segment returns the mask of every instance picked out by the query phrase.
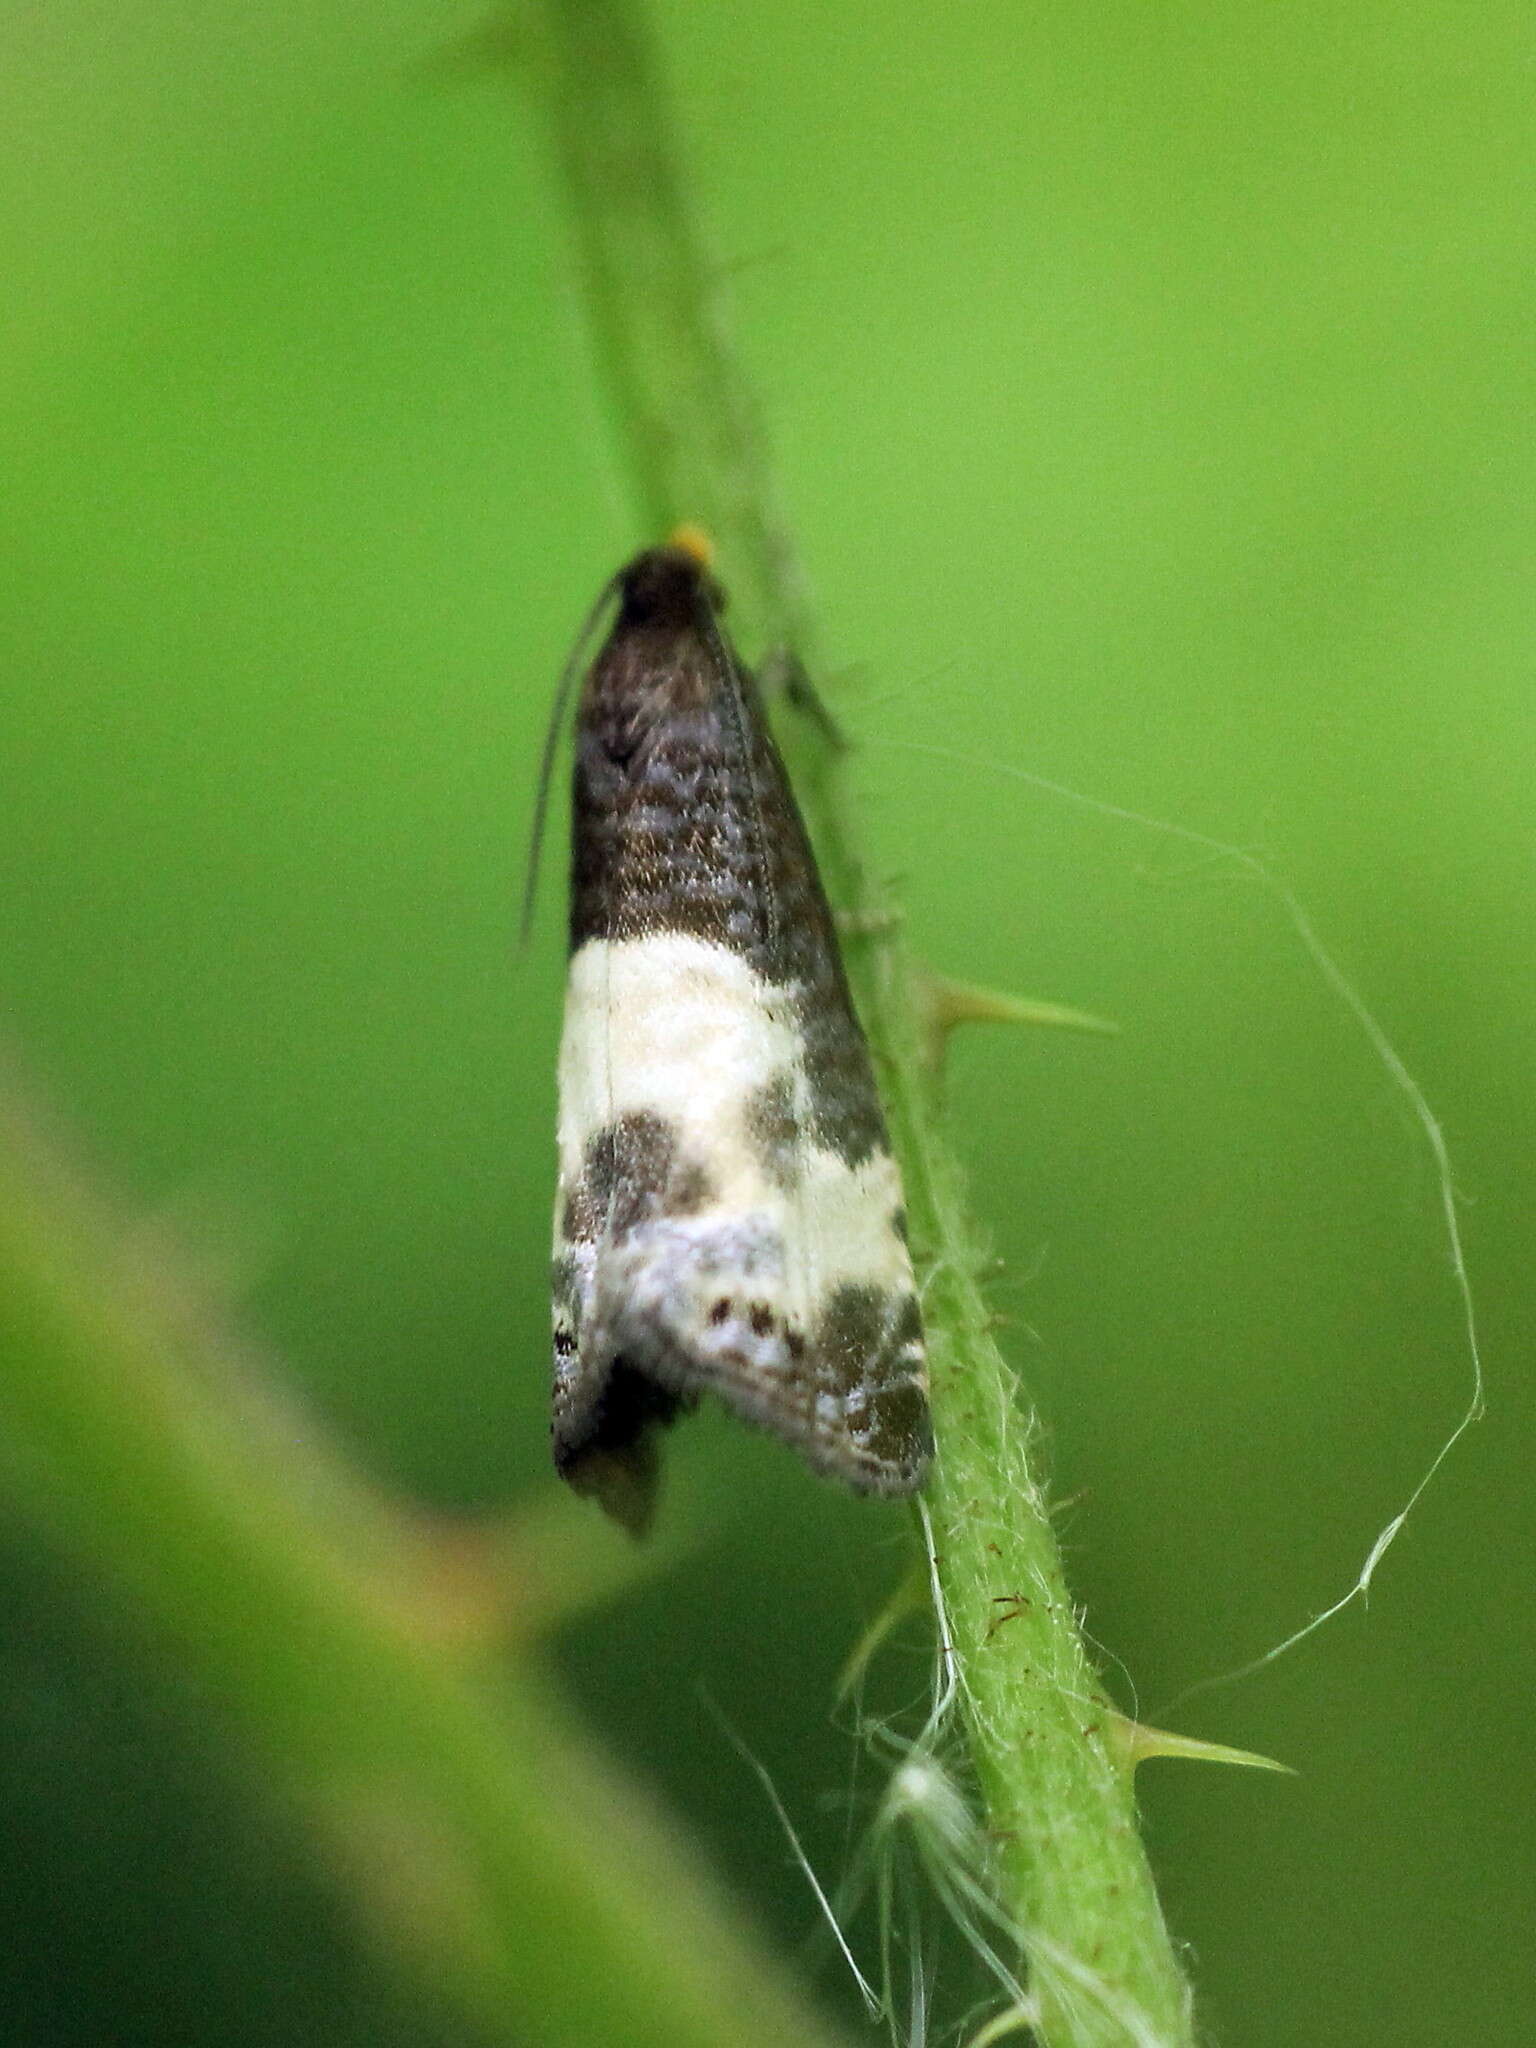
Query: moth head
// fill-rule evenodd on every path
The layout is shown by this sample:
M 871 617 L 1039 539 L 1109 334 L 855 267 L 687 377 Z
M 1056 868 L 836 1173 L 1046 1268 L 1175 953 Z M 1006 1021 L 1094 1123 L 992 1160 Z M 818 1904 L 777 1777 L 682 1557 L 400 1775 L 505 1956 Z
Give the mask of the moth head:
M 725 608 L 725 593 L 712 574 L 713 547 L 702 530 L 690 524 L 676 528 L 665 544 L 646 550 L 634 558 L 619 574 L 620 624 L 630 626 L 703 630 Z

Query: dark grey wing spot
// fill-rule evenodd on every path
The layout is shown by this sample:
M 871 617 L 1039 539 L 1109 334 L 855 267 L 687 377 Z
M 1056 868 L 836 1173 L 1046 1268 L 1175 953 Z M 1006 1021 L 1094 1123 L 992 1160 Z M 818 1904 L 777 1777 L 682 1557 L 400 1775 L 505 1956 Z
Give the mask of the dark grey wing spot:
M 680 1155 L 675 1128 L 666 1119 L 651 1111 L 629 1112 L 595 1134 L 586 1147 L 581 1179 L 567 1197 L 562 1211 L 561 1235 L 571 1243 L 593 1243 L 609 1233 L 616 1237 L 661 1216 L 679 1217 L 696 1213 L 713 1198 L 713 1186 L 702 1164 Z
M 889 1297 L 884 1290 L 871 1285 L 846 1284 L 836 1289 L 821 1312 L 815 1335 L 815 1350 L 818 1378 L 825 1391 L 842 1394 L 861 1386 L 869 1379 L 884 1346 Z
M 818 1387 L 845 1431 L 846 1477 L 888 1491 L 910 1491 L 920 1483 L 934 1447 L 924 1381 L 921 1313 L 913 1293 L 894 1294 L 873 1285 L 848 1283 L 835 1289 L 818 1319 L 812 1342 Z
M 779 1073 L 750 1093 L 745 1106 L 746 1132 L 755 1155 L 770 1183 L 783 1193 L 794 1193 L 800 1183 L 805 1134 L 795 1110 L 793 1077 L 787 1073 Z
M 601 1236 L 615 1185 L 616 1167 L 616 1133 L 613 1127 L 605 1127 L 588 1142 L 579 1181 L 567 1191 L 562 1209 L 559 1234 L 568 1243 L 593 1243 Z
M 890 1143 L 872 1071 L 868 1049 L 843 987 L 839 1002 L 828 986 L 807 999 L 803 1014 L 803 1057 L 817 1139 L 855 1168 Z M 840 962 L 836 974 L 841 982 Z
M 923 1344 L 923 1327 L 920 1309 L 915 1295 L 908 1293 L 902 1299 L 892 1324 L 891 1337 L 892 1346 L 898 1351 L 906 1347 L 916 1347 L 920 1358 Z
M 932 1425 L 926 1396 L 919 1381 L 909 1378 L 897 1380 L 872 1393 L 861 1442 L 864 1452 L 880 1466 L 900 1475 L 910 1487 L 919 1484 L 933 1453 Z
M 617 1237 L 663 1212 L 676 1157 L 676 1133 L 667 1121 L 651 1111 L 627 1113 L 593 1142 L 600 1145 L 606 1137 L 611 1161 L 611 1192 L 607 1217 L 608 1232 Z

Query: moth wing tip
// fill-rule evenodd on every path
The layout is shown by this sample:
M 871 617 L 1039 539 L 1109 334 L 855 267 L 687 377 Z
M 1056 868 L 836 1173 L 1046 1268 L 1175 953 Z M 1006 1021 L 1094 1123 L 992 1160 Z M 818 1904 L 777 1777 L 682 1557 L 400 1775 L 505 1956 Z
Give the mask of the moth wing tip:
M 654 1522 L 659 1491 L 660 1463 L 655 1443 L 646 1435 L 622 1447 L 595 1446 L 575 1451 L 557 1463 L 560 1475 L 578 1496 L 595 1500 L 606 1516 L 637 1542 L 646 1538 Z

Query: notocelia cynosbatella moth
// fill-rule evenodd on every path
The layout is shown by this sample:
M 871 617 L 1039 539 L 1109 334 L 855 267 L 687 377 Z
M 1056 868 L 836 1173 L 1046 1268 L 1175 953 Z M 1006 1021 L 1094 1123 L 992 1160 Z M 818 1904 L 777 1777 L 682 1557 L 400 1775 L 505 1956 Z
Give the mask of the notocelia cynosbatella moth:
M 582 687 L 576 723 L 568 987 L 559 1068 L 559 1182 L 553 1256 L 553 1453 L 561 1475 L 637 1535 L 650 1523 L 658 1480 L 657 1431 L 708 1393 L 789 1443 L 816 1469 L 867 1492 L 900 1495 L 920 1486 L 931 1454 L 922 1323 L 907 1244 L 899 1176 L 815 859 L 755 683 L 724 635 L 706 544 L 687 531 L 631 560 L 610 585 L 617 615 Z

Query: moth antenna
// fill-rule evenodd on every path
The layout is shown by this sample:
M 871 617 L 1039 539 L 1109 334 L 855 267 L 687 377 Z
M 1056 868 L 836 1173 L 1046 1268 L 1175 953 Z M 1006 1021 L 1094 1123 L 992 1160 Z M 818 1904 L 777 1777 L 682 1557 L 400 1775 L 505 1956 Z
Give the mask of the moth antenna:
M 518 948 L 525 949 L 530 939 L 554 762 L 571 692 L 603 612 L 619 588 L 622 570 L 604 584 L 583 622 L 564 667 L 556 689 L 542 749 L 519 921 Z

